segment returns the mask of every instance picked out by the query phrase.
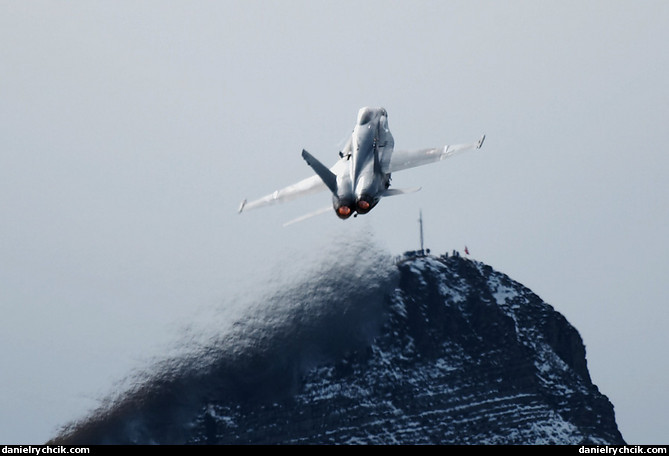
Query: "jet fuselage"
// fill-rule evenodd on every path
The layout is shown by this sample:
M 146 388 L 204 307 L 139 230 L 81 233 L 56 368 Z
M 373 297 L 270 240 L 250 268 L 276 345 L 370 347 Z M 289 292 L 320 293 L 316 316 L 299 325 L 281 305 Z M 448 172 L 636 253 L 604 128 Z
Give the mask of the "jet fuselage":
M 339 153 L 339 159 L 330 169 L 303 148 L 302 157 L 316 174 L 249 202 L 245 198 L 240 204 L 238 212 L 266 206 L 288 201 L 327 189 L 331 192 L 333 205 L 336 215 L 343 220 L 358 214 L 365 214 L 375 207 L 381 198 L 397 195 L 405 195 L 420 190 L 420 187 L 400 189 L 390 188 L 390 178 L 392 173 L 441 161 L 463 151 L 481 148 L 485 135 L 475 142 L 414 150 L 394 150 L 394 140 L 388 126 L 388 117 L 385 108 L 362 107 L 359 111 L 354 129 L 344 148 Z M 328 207 L 290 221 L 286 225 L 329 211 Z
M 391 154 L 394 146 L 394 139 L 388 127 L 387 113 L 384 108 L 372 108 L 366 107 L 359 110 L 357 121 L 350 139 L 341 153 L 341 161 L 345 162 L 343 171 L 337 177 L 337 192 L 333 194 L 333 204 L 336 214 L 341 218 L 347 218 L 354 214 L 366 214 L 377 204 L 388 187 L 390 180 L 390 175 L 383 172 L 380 164 L 384 154 Z

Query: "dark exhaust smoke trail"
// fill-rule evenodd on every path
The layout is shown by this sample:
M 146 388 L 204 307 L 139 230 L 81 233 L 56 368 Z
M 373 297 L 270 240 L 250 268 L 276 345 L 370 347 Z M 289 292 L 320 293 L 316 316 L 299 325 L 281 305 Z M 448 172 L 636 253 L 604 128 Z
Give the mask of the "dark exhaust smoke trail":
M 369 344 L 383 323 L 385 300 L 395 288 L 396 270 L 389 256 L 381 251 L 369 234 L 346 242 L 346 253 L 342 254 L 336 245 L 323 249 L 304 276 L 277 283 L 244 309 L 243 315 L 231 323 L 227 320 L 218 334 L 211 324 L 217 320 L 213 315 L 208 326 L 191 326 L 177 348 L 182 354 L 156 362 L 148 371 L 128 379 L 130 387 L 103 402 L 102 406 L 89 417 L 66 427 L 51 443 L 179 443 L 187 441 L 190 423 L 205 404 L 212 402 L 232 404 L 260 404 L 283 399 L 298 391 L 301 373 L 317 364 L 344 356 L 348 351 Z

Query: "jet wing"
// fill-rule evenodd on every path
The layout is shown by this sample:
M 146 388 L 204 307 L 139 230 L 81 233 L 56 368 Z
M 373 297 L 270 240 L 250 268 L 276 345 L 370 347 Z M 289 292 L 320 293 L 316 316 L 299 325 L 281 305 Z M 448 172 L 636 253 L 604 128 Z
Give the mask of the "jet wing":
M 243 200 L 239 208 L 239 214 L 243 211 L 262 207 L 293 200 L 303 196 L 317 193 L 328 189 L 322 178 L 317 173 L 296 183 L 283 188 L 261 198 L 249 202 Z M 347 158 L 342 158 L 335 163 L 330 169 L 336 176 L 340 173 L 348 166 Z
M 385 173 L 389 173 L 420 166 L 440 161 L 458 153 L 473 149 L 479 149 L 482 145 L 486 136 L 484 134 L 477 142 L 468 144 L 448 145 L 438 148 L 425 149 L 409 151 L 397 150 L 393 151 L 389 158 L 382 161 L 382 168 Z
M 317 175 L 313 175 L 294 184 L 290 185 L 258 199 L 248 202 L 245 200 L 240 204 L 239 213 L 244 210 L 248 210 L 275 204 L 292 200 L 304 196 L 326 190 L 328 190 L 322 179 Z

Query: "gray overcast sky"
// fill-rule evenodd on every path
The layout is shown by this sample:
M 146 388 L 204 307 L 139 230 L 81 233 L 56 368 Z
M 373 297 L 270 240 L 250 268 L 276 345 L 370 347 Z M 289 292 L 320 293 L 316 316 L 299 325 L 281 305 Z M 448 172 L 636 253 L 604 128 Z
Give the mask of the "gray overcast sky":
M 437 254 L 467 246 L 473 256 L 525 284 L 567 317 L 584 338 L 592 379 L 614 404 L 618 425 L 629 444 L 666 444 L 669 407 L 667 276 L 669 269 L 669 127 L 669 1 L 285 1 L 244 1 L 58 1 L 0 2 L 0 334 L 0 443 L 42 443 L 67 421 L 81 417 L 130 372 L 175 344 L 182 324 L 195 324 L 206 308 L 234 308 L 231 299 L 284 275 L 297 275 L 304 265 L 290 260 L 353 253 L 347 240 L 366 234 L 394 255 L 418 247 L 417 216 L 423 208 L 426 243 Z M 484 148 L 435 165 L 395 174 L 395 187 L 423 186 L 416 194 L 384 200 L 370 215 L 342 223 L 331 213 L 284 229 L 281 223 L 328 204 L 326 194 L 237 216 L 240 199 L 258 197 L 310 175 L 299 154 L 303 147 L 327 163 L 335 161 L 338 148 L 353 126 L 359 107 L 385 106 L 397 148 L 418 148 L 471 141 L 487 133 Z

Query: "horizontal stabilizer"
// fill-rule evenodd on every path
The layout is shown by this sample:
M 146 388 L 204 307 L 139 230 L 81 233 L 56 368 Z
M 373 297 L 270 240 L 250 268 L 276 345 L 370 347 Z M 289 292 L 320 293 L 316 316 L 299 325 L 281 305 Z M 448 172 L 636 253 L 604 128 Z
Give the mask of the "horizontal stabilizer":
M 383 197 L 393 196 L 414 193 L 420 190 L 421 190 L 422 187 L 414 187 L 410 188 L 402 189 L 397 189 L 393 188 L 389 189 L 384 192 Z
M 313 217 L 316 216 L 326 213 L 332 210 L 332 206 L 330 205 L 328 206 L 320 209 L 305 215 L 299 217 L 289 221 L 283 224 L 284 227 L 303 221 Z

